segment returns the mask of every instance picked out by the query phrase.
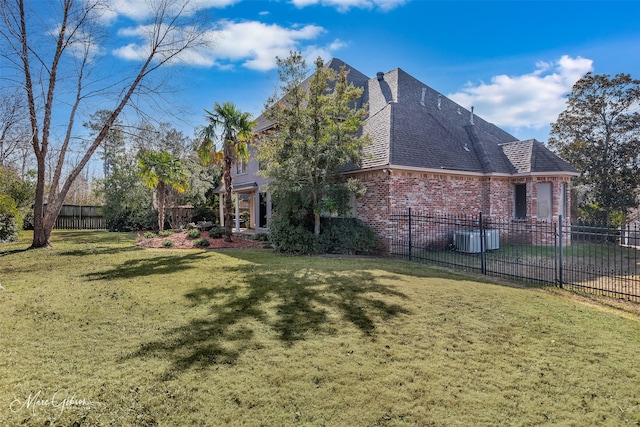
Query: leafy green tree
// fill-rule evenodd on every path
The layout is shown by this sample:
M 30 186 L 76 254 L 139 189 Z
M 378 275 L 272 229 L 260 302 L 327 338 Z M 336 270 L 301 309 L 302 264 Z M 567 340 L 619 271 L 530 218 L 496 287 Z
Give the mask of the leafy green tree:
M 5 194 L 14 199 L 19 208 L 29 207 L 33 200 L 33 197 L 35 193 L 35 183 L 33 179 L 29 179 L 29 175 L 24 179 L 21 178 L 16 171 L 8 167 L 0 166 L 0 194 Z
M 17 240 L 19 231 L 22 227 L 22 218 L 20 214 L 15 200 L 8 195 L 4 194 L 0 194 L 0 243 Z
M 114 156 L 110 175 L 97 181 L 98 191 L 104 201 L 103 212 L 108 229 L 114 231 L 131 231 L 151 228 L 158 217 L 150 221 L 149 214 L 152 209 L 152 191 L 143 185 L 138 175 L 137 159 L 134 153 L 125 153 Z
M 340 173 L 347 164 L 358 164 L 363 146 L 368 143 L 368 137 L 358 135 L 366 115 L 366 109 L 355 107 L 357 99 L 362 95 L 362 90 L 347 81 L 348 71 L 342 68 L 339 72 L 324 66 L 320 57 L 316 61 L 314 74 L 307 80 L 308 69 L 300 54 L 292 52 L 288 58 L 278 60 L 282 96 L 278 95 L 268 101 L 264 115 L 275 124 L 276 131 L 264 136 L 260 145 L 260 156 L 265 166 L 262 172 L 264 176 L 273 179 L 271 188 L 276 207 L 275 216 L 285 215 L 296 226 L 304 226 L 304 211 L 313 216 L 312 229 L 317 238 L 321 233 L 321 212 L 335 212 L 344 213 L 348 208 L 349 192 L 359 188 L 356 181 L 344 182 Z
M 15 205 L 15 208 L 18 215 L 13 217 L 17 219 L 16 224 L 20 225 L 18 228 L 22 227 L 22 221 L 24 220 L 25 229 L 32 227 L 33 221 L 33 211 L 32 204 L 35 193 L 35 182 L 32 170 L 25 178 L 21 178 L 15 170 L 9 167 L 4 166 L 0 166 L 0 195 L 6 196 L 5 202 L 5 206 L 9 206 L 9 201 L 6 199 L 11 199 Z
M 188 178 L 182 165 L 179 159 L 174 158 L 168 151 L 148 151 L 141 154 L 138 163 L 140 169 L 139 174 L 144 184 L 148 187 L 156 190 L 158 198 L 158 225 L 160 231 L 164 231 L 164 215 L 166 192 L 168 186 L 179 192 L 184 192 L 188 187 Z
M 0 242 L 17 240 L 18 234 L 23 225 L 23 219 L 32 215 L 31 203 L 35 192 L 35 184 L 32 180 L 20 178 L 18 174 L 11 168 L 0 165 Z
M 222 183 L 222 164 L 208 161 L 202 161 L 198 152 L 199 146 L 195 146 L 193 151 L 187 159 L 186 166 L 190 176 L 190 188 L 183 196 L 184 203 L 190 203 L 194 206 L 193 217 L 193 221 L 214 221 L 218 218 L 219 206 L 219 197 L 214 190 Z
M 582 173 L 575 184 L 583 184 L 587 191 L 587 201 L 581 212 L 590 212 L 590 219 L 609 222 L 615 216 L 626 215 L 629 209 L 636 205 L 635 194 L 640 182 L 640 114 L 638 107 L 640 100 L 640 80 L 633 79 L 627 74 L 619 74 L 612 78 L 606 75 L 588 73 L 574 85 L 567 99 L 567 107 L 559 116 L 557 121 L 553 123 L 549 145 Z
M 237 109 L 233 103 L 227 102 L 220 104 L 216 102 L 212 111 L 206 111 L 208 124 L 203 131 L 203 140 L 198 153 L 202 161 L 215 161 L 218 154 L 214 140 L 217 136 L 221 140 L 222 146 L 222 154 L 221 159 L 224 165 L 223 180 L 225 187 L 224 213 L 225 221 L 225 235 L 224 240 L 231 243 L 232 227 L 232 182 L 231 169 L 233 164 L 240 160 L 247 160 L 249 155 L 248 145 L 252 137 L 252 130 L 255 124 L 248 113 L 244 113 Z

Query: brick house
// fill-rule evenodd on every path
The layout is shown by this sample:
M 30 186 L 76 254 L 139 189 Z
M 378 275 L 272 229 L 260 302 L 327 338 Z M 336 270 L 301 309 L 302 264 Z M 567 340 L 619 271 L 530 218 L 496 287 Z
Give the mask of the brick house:
M 381 236 L 389 238 L 389 217 L 391 212 L 411 207 L 436 213 L 459 214 L 474 214 L 480 212 L 493 217 L 545 221 L 557 219 L 559 215 L 570 218 L 570 181 L 580 173 L 535 139 L 522 141 L 476 115 L 442 95 L 399 68 L 370 78 L 337 59 L 333 59 L 326 65 L 337 70 L 344 65 L 349 71 L 349 81 L 364 90 L 359 104 L 368 106 L 368 116 L 362 132 L 372 136 L 372 144 L 364 148 L 363 159 L 359 166 L 348 168 L 344 175 L 359 179 L 367 188 L 366 194 L 355 202 L 353 214 L 373 227 Z M 234 191 L 250 213 L 250 228 L 267 229 L 271 206 L 265 180 L 257 175 L 259 165 L 254 155 L 247 164 L 239 164 L 234 174 Z M 259 117 L 256 132 L 264 132 L 274 125 Z

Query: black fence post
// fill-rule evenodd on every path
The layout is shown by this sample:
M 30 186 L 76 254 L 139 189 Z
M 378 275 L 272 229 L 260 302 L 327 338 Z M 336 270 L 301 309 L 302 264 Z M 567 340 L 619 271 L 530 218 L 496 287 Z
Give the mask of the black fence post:
M 559 248 L 558 255 L 558 286 L 563 289 L 563 232 L 564 234 L 563 227 L 563 219 L 562 215 L 559 215 L 558 230 L 559 239 L 558 248 Z
M 481 262 L 481 270 L 482 274 L 487 274 L 486 265 L 486 239 L 484 227 L 483 222 L 483 217 L 482 212 L 479 212 L 480 239 Z
M 555 222 L 552 223 L 553 228 L 552 233 L 553 231 L 553 252 L 554 274 L 554 284 L 557 286 L 559 282 L 559 261 L 558 252 L 559 248 L 558 243 L 558 224 Z
M 411 209 L 409 206 L 408 211 L 408 232 L 409 246 L 408 250 L 409 260 L 410 262 L 412 259 L 412 220 Z

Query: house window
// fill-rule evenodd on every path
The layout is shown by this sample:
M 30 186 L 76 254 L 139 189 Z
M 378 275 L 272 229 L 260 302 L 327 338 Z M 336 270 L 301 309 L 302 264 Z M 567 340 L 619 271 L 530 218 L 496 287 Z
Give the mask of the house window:
M 239 159 L 236 163 L 237 167 L 237 174 L 242 174 L 246 173 L 247 162 L 243 159 Z
M 516 184 L 514 191 L 514 219 L 525 219 L 527 214 L 527 197 L 526 184 Z
M 551 221 L 552 211 L 552 183 L 536 183 L 537 201 L 537 219 L 544 221 Z

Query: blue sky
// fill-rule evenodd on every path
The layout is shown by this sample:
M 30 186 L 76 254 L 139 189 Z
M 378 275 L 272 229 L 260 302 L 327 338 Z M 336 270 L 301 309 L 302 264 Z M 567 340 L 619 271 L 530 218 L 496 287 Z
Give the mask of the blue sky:
M 302 51 L 311 66 L 316 56 L 339 58 L 372 78 L 378 72 L 400 68 L 467 108 L 473 105 L 478 115 L 510 132 L 520 139 L 535 138 L 546 142 L 550 125 L 564 107 L 564 98 L 575 82 L 587 71 L 610 74 L 627 73 L 640 79 L 640 1 L 434 1 L 400 0 L 285 0 L 260 1 L 224 0 L 191 0 L 207 16 L 214 47 L 181 58 L 181 63 L 170 67 L 171 81 L 179 90 L 165 95 L 172 104 L 186 109 L 185 121 L 174 124 L 191 137 L 194 128 L 204 123 L 204 109 L 210 109 L 214 102 L 232 101 L 240 108 L 257 116 L 278 84 L 275 56 L 286 57 L 290 50 Z M 111 0 L 106 29 L 112 36 L 105 50 L 114 67 L 126 67 L 136 60 L 136 27 L 147 22 L 146 0 Z
M 564 107 L 563 97 L 579 77 L 588 71 L 611 74 L 624 72 L 640 79 L 640 2 L 590 1 L 445 1 L 326 1 L 243 1 L 210 11 L 212 18 L 223 20 L 219 27 L 228 35 L 212 53 L 213 66 L 192 69 L 189 74 L 197 84 L 192 97 L 196 108 L 194 114 L 218 101 L 232 101 L 245 110 L 257 115 L 276 85 L 275 55 L 286 56 L 290 49 L 302 51 L 311 63 L 318 54 L 327 59 L 336 56 L 371 77 L 377 72 L 400 68 L 468 108 L 473 104 L 478 115 L 502 127 L 523 139 L 533 137 L 543 141 L 548 139 L 549 125 Z M 233 47 L 236 28 L 241 32 L 245 49 Z

